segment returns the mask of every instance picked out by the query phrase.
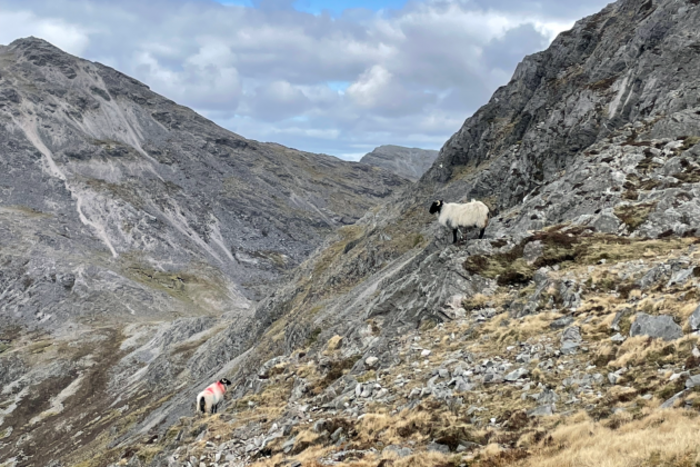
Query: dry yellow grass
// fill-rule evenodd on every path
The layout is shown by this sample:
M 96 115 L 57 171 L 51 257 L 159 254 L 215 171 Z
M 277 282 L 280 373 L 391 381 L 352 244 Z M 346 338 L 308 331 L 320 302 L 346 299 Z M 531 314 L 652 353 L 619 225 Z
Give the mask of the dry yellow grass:
M 617 368 L 645 365 L 656 362 L 673 362 L 679 359 L 676 354 L 683 349 L 691 348 L 698 344 L 699 340 L 697 336 L 688 335 L 673 342 L 667 342 L 660 339 L 653 339 L 647 336 L 637 336 L 628 338 L 617 350 L 617 358 L 609 362 L 608 367 Z M 605 346 L 598 351 L 610 351 L 612 347 Z
M 429 467 L 498 467 L 502 466 L 539 467 L 563 466 L 644 467 L 659 466 L 700 467 L 696 439 L 700 422 L 696 412 L 678 409 L 659 411 L 660 404 L 684 387 L 684 379 L 672 376 L 693 360 L 691 351 L 700 339 L 688 336 L 671 343 L 645 337 L 628 338 L 622 345 L 611 341 L 611 324 L 617 312 L 630 309 L 620 322 L 621 333 L 626 336 L 635 312 L 671 315 L 685 323 L 697 305 L 692 282 L 666 289 L 660 283 L 643 291 L 627 290 L 643 272 L 669 259 L 692 242 L 684 239 L 670 241 L 636 241 L 629 245 L 603 242 L 592 244 L 581 263 L 565 262 L 559 270 L 550 272 L 553 281 L 569 277 L 581 285 L 581 306 L 571 315 L 581 330 L 583 348 L 574 355 L 554 355 L 563 330 L 550 328 L 550 322 L 570 312 L 557 305 L 558 290 L 545 290 L 541 313 L 514 319 L 506 307 L 515 300 L 527 300 L 535 291 L 534 285 L 498 288 L 492 296 L 478 294 L 463 301 L 468 317 L 419 329 L 396 338 L 400 362 L 390 368 L 373 370 L 353 375 L 359 382 L 375 381 L 391 391 L 391 401 L 365 400 L 362 416 L 315 413 L 295 427 L 289 436 L 297 436 L 293 454 L 280 454 L 284 437 L 269 444 L 273 457 L 256 461 L 256 467 L 276 467 L 294 459 L 306 467 L 321 467 L 336 451 L 377 449 L 376 453 L 358 454 L 334 465 L 341 467 Z M 234 429 L 252 422 L 264 425 L 263 431 L 285 413 L 294 375 L 305 378 L 315 397 L 351 368 L 357 358 L 341 359 L 342 338 L 336 335 L 327 342 L 316 342 L 311 346 L 331 358 L 332 370 L 309 361 L 314 349 L 304 349 L 279 368 L 261 393 L 250 395 L 232 405 L 235 416 L 225 422 L 212 418 L 208 436 L 231 433 Z M 394 410 L 406 405 L 411 389 L 424 387 L 436 367 L 464 364 L 466 352 L 472 365 L 484 360 L 508 361 L 531 371 L 529 385 L 489 384 L 455 395 L 463 400 L 454 407 L 431 396 L 422 398 L 418 406 L 397 414 Z M 540 391 L 536 384 L 543 383 L 561 396 L 556 408 L 564 414 L 538 418 L 527 417 L 526 412 L 539 404 L 532 396 Z M 337 447 L 328 436 L 311 431 L 312 420 L 323 416 L 342 428 L 347 439 Z M 578 400 L 569 405 L 567 392 L 580 389 L 578 382 L 564 384 L 563 380 L 598 373 L 603 376 L 603 384 L 593 383 L 593 390 L 576 392 Z M 444 444 L 477 443 L 474 451 L 447 455 L 424 451 L 431 440 Z M 523 342 L 540 350 L 532 361 L 514 363 Z M 485 307 L 496 308 L 499 314 L 475 326 L 472 314 Z M 410 446 L 414 454 L 401 458 L 394 452 L 379 453 L 387 445 Z M 700 409 L 700 393 L 687 393 L 678 405 Z M 617 385 L 611 386 L 604 375 L 626 366 Z M 615 261 L 644 257 L 644 267 L 636 271 L 636 266 Z M 399 388 L 393 384 L 400 373 L 405 383 Z M 683 252 L 697 261 L 700 252 Z M 421 356 L 422 348 L 431 350 L 430 356 Z M 597 263 L 606 254 L 607 264 Z M 283 336 L 283 325 L 274 329 Z M 569 410 L 582 410 L 572 415 L 565 413 Z
M 533 467 L 630 467 L 658 465 L 694 467 L 700 460 L 700 444 L 697 439 L 700 428 L 700 418 L 697 413 L 675 409 L 657 411 L 641 420 L 628 422 L 613 430 L 589 419 L 559 427 L 539 446 L 531 457 L 518 465 Z

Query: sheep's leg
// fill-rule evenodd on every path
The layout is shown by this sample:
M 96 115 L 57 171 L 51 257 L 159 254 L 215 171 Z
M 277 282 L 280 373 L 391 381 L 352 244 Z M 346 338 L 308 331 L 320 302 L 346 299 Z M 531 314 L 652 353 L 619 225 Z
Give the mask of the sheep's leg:
M 453 229 L 453 244 L 457 243 L 457 233 L 458 229 Z
M 485 227 L 480 230 L 479 239 L 482 239 L 484 234 L 485 230 L 486 227 Z

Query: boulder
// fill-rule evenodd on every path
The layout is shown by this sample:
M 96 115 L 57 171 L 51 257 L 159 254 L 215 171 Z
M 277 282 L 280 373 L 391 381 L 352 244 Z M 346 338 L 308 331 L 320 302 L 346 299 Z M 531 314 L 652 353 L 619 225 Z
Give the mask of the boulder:
M 682 328 L 674 322 L 671 316 L 664 315 L 660 316 L 654 316 L 643 313 L 638 313 L 635 320 L 630 329 L 630 336 L 646 335 L 655 338 L 661 338 L 667 341 L 675 340 L 683 336 Z

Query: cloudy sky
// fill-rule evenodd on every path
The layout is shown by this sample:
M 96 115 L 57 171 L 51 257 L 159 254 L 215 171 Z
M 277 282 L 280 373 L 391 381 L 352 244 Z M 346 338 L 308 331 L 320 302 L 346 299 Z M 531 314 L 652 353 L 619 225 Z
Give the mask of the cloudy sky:
M 220 125 L 251 139 L 276 142 L 303 150 L 326 153 L 355 160 L 381 143 L 439 149 L 472 113 L 486 102 L 495 88 L 506 83 L 522 56 L 546 48 L 558 33 L 571 27 L 576 20 L 598 11 L 609 2 L 604 0 L 333 0 L 0 0 L 0 45 L 31 35 L 45 39 L 71 53 L 107 64 L 148 84 L 152 89 L 203 114 Z

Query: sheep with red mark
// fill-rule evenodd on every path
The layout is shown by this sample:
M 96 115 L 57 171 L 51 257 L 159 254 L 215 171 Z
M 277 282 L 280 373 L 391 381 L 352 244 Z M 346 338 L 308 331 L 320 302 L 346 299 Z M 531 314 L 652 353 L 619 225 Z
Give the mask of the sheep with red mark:
M 223 378 L 209 386 L 197 395 L 197 411 L 203 414 L 209 413 L 213 414 L 217 412 L 218 406 L 223 400 L 227 387 L 232 383 L 227 379 Z

